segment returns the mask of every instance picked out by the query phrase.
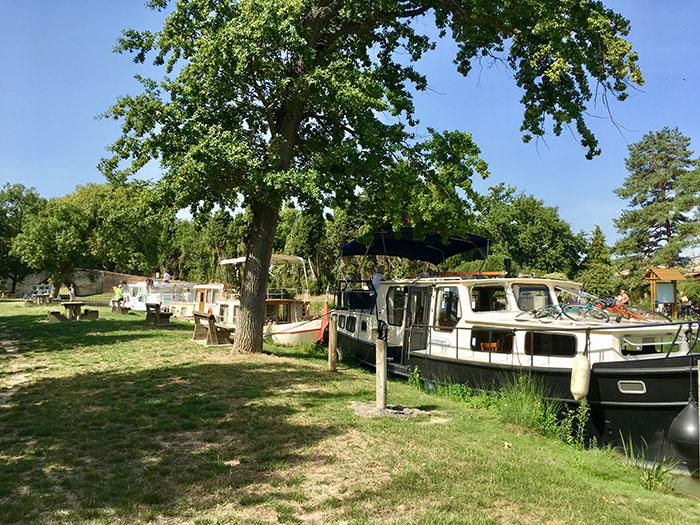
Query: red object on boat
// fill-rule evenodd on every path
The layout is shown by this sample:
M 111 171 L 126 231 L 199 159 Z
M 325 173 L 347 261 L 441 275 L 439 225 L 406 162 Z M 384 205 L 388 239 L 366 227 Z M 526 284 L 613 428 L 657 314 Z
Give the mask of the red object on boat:
M 324 305 L 319 338 L 320 343 L 323 343 L 324 335 L 325 330 L 328 325 L 329 308 L 328 303 L 328 297 L 326 294 Z

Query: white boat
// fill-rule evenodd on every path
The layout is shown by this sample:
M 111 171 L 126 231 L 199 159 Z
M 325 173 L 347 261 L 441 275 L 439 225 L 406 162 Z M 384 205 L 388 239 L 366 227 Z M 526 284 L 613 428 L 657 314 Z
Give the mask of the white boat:
M 280 291 L 268 290 L 265 305 L 265 335 L 270 337 L 274 343 L 287 345 L 312 344 L 319 341 L 321 334 L 322 316 L 312 318 L 309 314 L 308 292 L 306 298 L 298 299 L 291 294 Z M 217 300 L 213 310 L 219 323 L 235 329 L 240 301 L 239 296 L 232 296 L 228 298 Z M 303 259 L 297 256 L 274 254 L 271 257 L 270 267 L 281 264 L 301 264 L 304 269 L 304 275 L 308 290 L 308 280 Z M 246 257 L 239 258 L 222 260 L 221 266 L 245 264 Z
M 698 321 L 673 323 L 649 310 L 629 309 L 635 314 L 625 317 L 605 305 L 566 304 L 580 292 L 580 283 L 540 278 L 514 277 L 499 272 L 469 274 L 440 274 L 382 281 L 376 292 L 369 281 L 341 281 L 337 293 L 338 346 L 345 354 L 373 367 L 375 363 L 375 346 L 379 337 L 386 341 L 389 371 L 408 377 L 417 367 L 424 380 L 466 383 L 476 389 L 492 390 L 515 375 L 532 375 L 548 385 L 552 398 L 574 407 L 584 395 L 592 409 L 586 431 L 600 443 L 620 445 L 620 436 L 632 437 L 636 446 L 647 446 L 646 457 L 651 460 L 670 457 L 697 474 L 698 464 L 698 434 L 697 381 L 700 344 Z M 410 230 L 397 237 L 385 230 L 367 246 L 353 240 L 339 255 L 397 255 L 423 261 L 440 262 L 450 255 L 476 248 L 488 249 L 488 240 L 471 235 L 467 240 L 452 237 L 444 245 L 439 236 L 414 242 Z
M 191 302 L 194 300 L 193 287 L 193 283 L 186 283 L 172 282 L 168 283 L 158 282 L 154 282 L 149 292 L 146 281 L 136 283 L 127 285 L 127 291 L 124 295 L 124 306 L 130 308 L 134 311 L 146 312 L 146 304 L 160 304 L 162 308 L 169 309 L 172 303 L 187 302 Z

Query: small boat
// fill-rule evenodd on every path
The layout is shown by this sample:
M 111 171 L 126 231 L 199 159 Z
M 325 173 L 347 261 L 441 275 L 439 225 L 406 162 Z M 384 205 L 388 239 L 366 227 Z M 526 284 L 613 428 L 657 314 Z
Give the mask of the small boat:
M 287 345 L 312 344 L 320 340 L 322 317 L 312 318 L 309 313 L 308 291 L 307 298 L 297 299 L 294 293 L 283 290 L 268 290 L 265 303 L 265 335 L 271 338 L 274 343 Z M 235 328 L 240 304 L 240 298 L 237 294 L 228 297 L 217 299 L 215 304 L 210 313 L 214 313 L 218 322 L 225 326 Z M 301 257 L 278 254 L 272 254 L 271 259 L 271 266 L 283 264 L 301 264 L 304 269 L 304 275 L 308 289 L 308 283 L 304 261 Z M 245 264 L 246 257 L 233 258 L 220 261 L 221 266 Z
M 168 283 L 160 282 L 154 282 L 151 287 L 150 292 L 145 281 L 127 285 L 127 291 L 124 295 L 124 302 L 123 306 L 129 308 L 134 311 L 146 312 L 146 304 L 160 304 L 162 309 L 169 309 L 172 303 L 189 302 L 193 301 L 193 283 L 188 283 L 172 282 Z
M 591 410 L 586 432 L 600 443 L 619 445 L 621 436 L 631 437 L 638 448 L 646 444 L 646 459 L 672 458 L 697 476 L 698 462 L 698 340 L 699 322 L 670 322 L 664 318 L 636 320 L 604 315 L 538 315 L 531 312 L 556 311 L 586 308 L 563 306 L 582 289 L 580 283 L 543 278 L 513 277 L 506 272 L 479 272 L 468 274 L 425 274 L 402 279 L 381 280 L 377 291 L 370 281 L 340 281 L 336 292 L 338 349 L 364 364 L 375 366 L 375 345 L 379 337 L 386 340 L 389 372 L 408 377 L 416 367 L 425 380 L 468 384 L 473 387 L 491 392 L 515 375 L 531 375 L 548 385 L 552 398 L 574 408 L 585 395 Z M 338 256 L 371 254 L 404 257 L 438 264 L 453 254 L 475 251 L 488 254 L 489 240 L 476 236 L 443 240 L 436 235 L 415 241 L 409 228 L 397 235 L 382 230 L 367 245 L 356 241 L 347 244 Z

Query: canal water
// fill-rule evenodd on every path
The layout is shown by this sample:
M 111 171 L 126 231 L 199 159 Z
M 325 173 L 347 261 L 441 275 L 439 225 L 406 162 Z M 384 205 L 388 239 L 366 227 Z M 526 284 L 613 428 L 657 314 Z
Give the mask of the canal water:
M 688 476 L 689 475 L 676 475 L 674 478 L 674 485 L 676 493 L 694 497 L 700 500 L 700 478 Z

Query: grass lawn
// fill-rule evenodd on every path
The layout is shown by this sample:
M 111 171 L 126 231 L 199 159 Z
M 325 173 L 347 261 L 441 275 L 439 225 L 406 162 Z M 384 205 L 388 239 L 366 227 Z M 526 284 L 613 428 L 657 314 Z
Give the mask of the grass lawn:
M 230 355 L 227 350 L 205 348 L 191 342 L 191 325 L 182 324 L 156 329 L 145 325 L 143 313 L 117 316 L 100 307 L 100 321 L 45 324 L 47 307 L 24 307 L 20 301 L 0 301 L 0 522 L 35 523 L 300 523 L 616 523 L 700 523 L 700 503 L 693 499 L 644 491 L 634 471 L 608 450 L 579 451 L 522 428 L 500 424 L 494 415 L 444 398 L 427 395 L 398 380 L 389 383 L 389 403 L 421 408 L 431 415 L 405 420 L 360 418 L 348 407 L 352 401 L 374 401 L 374 375 L 354 368 L 328 373 L 325 361 L 301 349 L 267 346 L 264 355 Z

